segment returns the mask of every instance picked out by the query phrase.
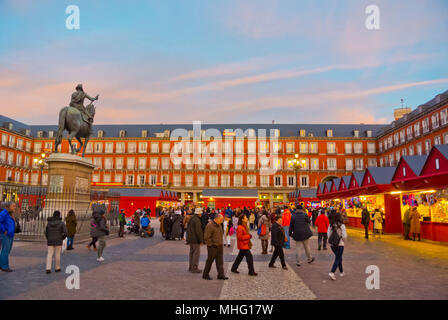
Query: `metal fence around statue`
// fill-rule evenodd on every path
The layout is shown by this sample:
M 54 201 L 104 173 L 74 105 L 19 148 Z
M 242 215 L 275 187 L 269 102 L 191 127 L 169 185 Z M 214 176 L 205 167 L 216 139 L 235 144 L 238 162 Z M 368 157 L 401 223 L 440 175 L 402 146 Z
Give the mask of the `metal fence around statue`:
M 59 211 L 64 222 L 69 211 L 74 209 L 77 220 L 77 232 L 75 238 L 77 240 L 87 239 L 90 235 L 90 222 L 93 212 L 103 210 L 108 221 L 108 225 L 114 229 L 118 228 L 118 221 L 119 195 L 106 192 L 91 192 L 84 200 L 80 200 L 75 190 L 71 189 L 57 190 L 57 192 L 49 192 L 47 187 L 28 186 L 19 188 L 16 192 L 17 196 L 14 200 L 17 206 L 14 218 L 20 223 L 22 232 L 16 235 L 16 240 L 45 241 L 45 231 L 49 217 L 53 216 L 54 211 Z

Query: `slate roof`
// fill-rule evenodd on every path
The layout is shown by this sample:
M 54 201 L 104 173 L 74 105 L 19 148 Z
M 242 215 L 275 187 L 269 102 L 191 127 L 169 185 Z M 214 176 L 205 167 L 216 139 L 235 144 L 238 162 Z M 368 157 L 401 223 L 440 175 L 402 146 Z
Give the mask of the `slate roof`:
M 342 180 L 339 178 L 338 179 L 334 179 L 333 182 L 336 188 L 336 190 L 339 190 L 339 187 Z
M 363 172 L 353 172 L 353 175 L 359 187 L 360 186 L 361 186 L 363 178 L 365 174 L 365 171 L 361 171 Z
M 134 188 L 111 188 L 110 187 L 109 192 L 117 193 L 121 195 L 119 196 L 126 197 L 158 197 L 160 196 L 162 191 L 165 192 L 165 190 L 161 189 Z
M 444 145 L 435 145 L 434 147 L 438 149 L 447 160 L 448 158 L 448 145 L 446 144 L 442 144 Z
M 349 187 L 351 176 L 342 176 L 341 178 L 344 182 L 347 188 Z
M 325 184 L 327 188 L 327 192 L 331 192 L 331 187 L 332 181 L 329 181 L 325 182 Z
M 235 130 L 240 129 L 244 132 L 249 129 L 254 129 L 257 136 L 264 134 L 260 130 L 266 130 L 266 136 L 270 135 L 270 129 L 280 129 L 280 137 L 295 137 L 299 136 L 299 130 L 306 130 L 306 138 L 311 133 L 316 137 L 327 137 L 326 131 L 330 129 L 333 130 L 333 137 L 354 137 L 354 130 L 359 130 L 360 137 L 367 137 L 367 130 L 372 130 L 372 137 L 375 137 L 386 124 L 379 125 L 375 124 L 371 125 L 367 124 L 201 124 L 201 130 L 216 129 L 223 133 L 225 129 Z M 193 130 L 193 124 L 123 124 L 103 125 L 99 124 L 93 126 L 93 130 L 92 137 L 97 137 L 98 131 L 102 130 L 105 138 L 110 137 L 118 137 L 121 130 L 126 130 L 126 137 L 133 137 L 140 138 L 143 129 L 148 131 L 148 137 L 155 137 L 155 133 L 161 133 L 168 129 L 171 132 L 176 129 Z M 21 129 L 30 129 L 32 137 L 37 137 L 37 132 L 42 131 L 46 132 L 51 131 L 57 131 L 57 125 L 28 125 L 14 120 L 6 116 L 0 115 L 0 125 L 9 122 L 13 124 L 13 131 L 17 132 Z
M 203 198 L 204 197 L 230 197 L 228 198 L 235 197 L 243 197 L 258 198 L 258 190 L 244 189 L 204 189 L 202 193 Z
M 414 155 L 412 156 L 402 156 L 402 161 L 405 161 L 416 175 L 419 176 L 423 168 L 428 156 L 426 155 Z
M 319 185 L 320 193 L 323 193 L 324 189 L 325 183 L 320 183 Z
M 390 184 L 391 181 L 396 170 L 396 167 L 368 167 L 367 169 L 370 173 L 376 184 L 380 185 L 385 184 Z

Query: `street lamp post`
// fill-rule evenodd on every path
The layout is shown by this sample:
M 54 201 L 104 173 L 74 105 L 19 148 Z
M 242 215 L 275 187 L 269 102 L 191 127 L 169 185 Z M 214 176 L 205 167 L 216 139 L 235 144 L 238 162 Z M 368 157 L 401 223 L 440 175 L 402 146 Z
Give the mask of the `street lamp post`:
M 45 167 L 46 163 L 45 161 L 46 155 L 47 154 L 43 153 L 40 156 L 40 158 L 34 158 L 34 160 L 33 160 L 36 166 L 39 166 L 40 172 L 40 178 L 39 176 L 40 181 L 40 185 L 42 188 L 43 180 L 43 168 Z
M 296 179 L 295 184 L 295 206 L 297 209 L 298 203 L 298 171 L 306 166 L 306 162 L 303 158 L 300 162 L 299 158 L 298 160 L 299 154 L 295 154 L 295 155 L 294 159 L 292 159 L 288 160 L 288 164 L 289 166 L 294 168 L 295 170 Z

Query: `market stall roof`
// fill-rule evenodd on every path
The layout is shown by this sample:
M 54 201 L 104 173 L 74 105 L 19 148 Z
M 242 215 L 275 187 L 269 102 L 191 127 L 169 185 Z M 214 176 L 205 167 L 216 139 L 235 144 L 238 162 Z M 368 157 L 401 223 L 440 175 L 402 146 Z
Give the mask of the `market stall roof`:
M 317 200 L 317 189 L 300 189 L 299 193 L 299 197 L 302 199 L 313 200 Z
M 325 183 L 324 185 L 324 183 L 320 183 L 317 188 L 317 195 L 319 195 L 323 193 Z
M 258 198 L 258 190 L 244 189 L 204 189 L 202 193 L 202 196 L 206 198 L 211 198 L 209 197 L 218 198 Z
M 108 190 L 111 192 L 119 193 L 121 197 L 151 197 L 155 198 L 168 199 L 167 193 L 162 189 L 142 188 L 112 188 Z
M 365 174 L 365 170 L 361 172 L 353 172 L 351 176 L 350 181 L 348 188 L 348 192 L 347 195 L 349 196 L 353 196 L 360 195 L 362 192 L 361 184 Z
M 368 167 L 365 172 L 362 182 L 360 186 L 364 194 L 369 194 L 381 193 L 394 190 L 396 189 L 391 185 L 391 181 L 394 174 L 396 170 L 396 167 Z
M 332 184 L 330 190 L 331 193 L 338 192 L 340 183 L 341 183 L 341 179 L 339 177 L 338 179 L 334 179 L 332 182 Z
M 435 145 L 431 150 L 419 177 L 417 178 L 421 183 L 419 187 L 422 189 L 441 189 L 448 188 L 448 145 Z
M 417 189 L 423 185 L 423 179 L 418 179 L 426 162 L 428 157 L 427 155 L 415 155 L 413 156 L 402 156 L 398 163 L 397 167 L 394 173 L 391 183 L 396 189 L 401 190 L 413 190 Z

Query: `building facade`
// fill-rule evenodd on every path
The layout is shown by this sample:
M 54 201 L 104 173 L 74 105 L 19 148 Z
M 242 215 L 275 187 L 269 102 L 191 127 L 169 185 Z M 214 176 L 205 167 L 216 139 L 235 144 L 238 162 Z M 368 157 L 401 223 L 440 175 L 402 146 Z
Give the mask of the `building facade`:
M 238 124 L 142 125 L 95 125 L 85 155 L 97 166 L 92 177 L 92 188 L 107 189 L 112 187 L 135 188 L 164 188 L 179 192 L 183 202 L 200 202 L 203 189 L 223 188 L 259 190 L 260 200 L 272 205 L 276 202 L 288 202 L 287 194 L 295 189 L 296 185 L 301 188 L 316 188 L 321 182 L 370 167 L 394 165 L 401 155 L 425 153 L 435 144 L 448 143 L 447 111 L 448 90 L 390 125 L 340 124 Z M 49 155 L 53 150 L 57 126 L 28 125 L 0 115 L 0 133 L 2 140 L 0 146 L 0 180 L 2 200 L 9 200 L 17 188 L 23 185 L 46 185 L 48 180 L 45 167 L 39 165 L 39 160 Z M 295 170 L 288 165 L 288 161 L 297 157 L 303 165 L 296 174 Z M 69 152 L 68 142 L 64 139 L 59 151 Z

